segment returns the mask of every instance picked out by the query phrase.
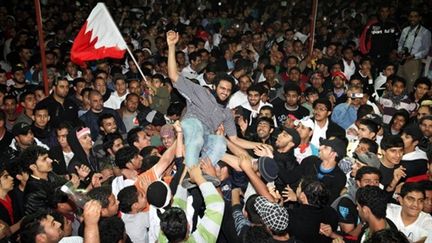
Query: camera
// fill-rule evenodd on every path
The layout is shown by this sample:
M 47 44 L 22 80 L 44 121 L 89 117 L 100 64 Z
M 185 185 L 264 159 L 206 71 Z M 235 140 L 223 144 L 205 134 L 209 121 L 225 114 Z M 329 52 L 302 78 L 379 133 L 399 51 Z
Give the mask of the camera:
M 351 98 L 353 99 L 358 98 L 363 98 L 363 94 L 361 93 L 352 93 L 350 97 Z
M 401 59 L 400 64 L 403 65 L 404 65 L 407 59 L 410 55 L 410 53 L 407 47 L 403 47 L 401 52 L 399 54 Z

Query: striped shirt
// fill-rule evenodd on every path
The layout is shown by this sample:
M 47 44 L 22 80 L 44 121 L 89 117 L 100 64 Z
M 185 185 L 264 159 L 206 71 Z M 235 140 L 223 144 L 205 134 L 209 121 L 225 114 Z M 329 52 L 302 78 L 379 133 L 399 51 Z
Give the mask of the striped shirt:
M 204 182 L 199 187 L 204 199 L 206 209 L 204 213 L 204 216 L 200 219 L 195 231 L 193 232 L 185 242 L 210 243 L 216 242 L 217 240 L 221 225 L 224 212 L 224 203 L 223 199 L 217 191 L 211 182 Z M 176 193 L 174 197 L 173 203 L 172 207 L 178 207 L 186 212 L 187 200 L 187 190 L 178 190 L 182 187 L 180 186 Z M 158 241 L 160 243 L 167 243 L 168 241 L 162 231 L 160 231 Z

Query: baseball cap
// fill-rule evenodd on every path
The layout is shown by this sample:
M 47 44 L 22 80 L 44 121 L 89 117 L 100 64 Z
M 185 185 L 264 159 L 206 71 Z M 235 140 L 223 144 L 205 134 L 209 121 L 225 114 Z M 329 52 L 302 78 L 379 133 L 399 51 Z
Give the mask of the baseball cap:
M 369 152 L 364 153 L 360 153 L 354 152 L 353 157 L 362 163 L 372 167 L 379 168 L 380 166 L 380 161 L 376 154 Z
M 275 203 L 270 202 L 265 198 L 259 195 L 255 200 L 254 206 L 258 214 L 261 218 L 264 224 L 274 231 L 282 231 L 287 229 L 289 222 L 289 218 L 288 211 L 283 207 Z
M 343 72 L 339 71 L 336 71 L 331 74 L 332 76 L 332 78 L 339 77 L 346 81 L 347 79 L 347 78 Z
M 19 63 L 15 65 L 12 67 L 12 73 L 14 73 L 18 71 L 24 71 L 24 67 L 23 64 Z
M 275 160 L 269 157 L 260 157 L 258 160 L 258 168 L 261 175 L 267 182 L 272 182 L 277 178 L 279 170 L 278 166 Z
M 314 123 L 310 117 L 304 117 L 300 120 L 298 120 L 294 121 L 294 125 L 297 126 L 302 125 L 309 128 L 313 130 L 314 128 Z
M 332 137 L 328 139 L 320 138 L 320 145 L 323 145 L 331 147 L 337 154 L 339 158 L 342 158 L 346 156 L 346 145 L 341 139 L 334 137 Z
M 12 129 L 12 133 L 14 136 L 23 135 L 27 135 L 31 127 L 30 125 L 24 122 L 19 122 L 14 125 Z
M 287 132 L 292 138 L 293 142 L 296 145 L 293 147 L 297 147 L 300 144 L 301 140 L 299 133 L 297 132 L 298 131 L 292 128 L 289 128 L 283 127 L 283 131 Z

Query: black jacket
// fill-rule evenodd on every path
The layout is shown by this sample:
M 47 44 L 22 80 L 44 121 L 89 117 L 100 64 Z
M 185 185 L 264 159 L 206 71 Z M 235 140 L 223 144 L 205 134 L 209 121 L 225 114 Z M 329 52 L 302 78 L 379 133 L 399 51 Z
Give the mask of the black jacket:
M 48 108 L 48 112 L 50 116 L 50 120 L 49 125 L 53 128 L 57 127 L 60 122 L 66 121 L 70 121 L 73 126 L 79 125 L 78 112 L 79 109 L 75 102 L 68 98 L 65 99 L 63 105 L 58 102 L 54 99 L 53 95 L 50 95 L 39 103 L 38 105 L 45 106 Z
M 48 210 L 53 207 L 51 197 L 54 193 L 55 189 L 61 186 L 68 181 L 65 179 L 53 173 L 48 173 L 48 180 L 46 180 L 30 176 L 27 182 L 24 192 L 24 211 L 25 215 L 33 214 L 39 210 Z

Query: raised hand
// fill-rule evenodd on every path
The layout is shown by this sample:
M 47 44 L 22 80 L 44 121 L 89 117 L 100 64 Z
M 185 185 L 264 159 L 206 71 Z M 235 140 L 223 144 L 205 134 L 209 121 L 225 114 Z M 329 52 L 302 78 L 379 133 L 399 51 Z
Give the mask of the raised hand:
M 89 174 L 91 170 L 90 169 L 90 168 L 83 164 L 79 165 L 81 166 L 75 166 L 75 168 L 79 177 L 81 178 L 79 179 L 85 179 Z
M 167 32 L 167 45 L 170 47 L 174 47 L 177 43 L 179 41 L 179 37 L 178 33 L 171 30 Z

